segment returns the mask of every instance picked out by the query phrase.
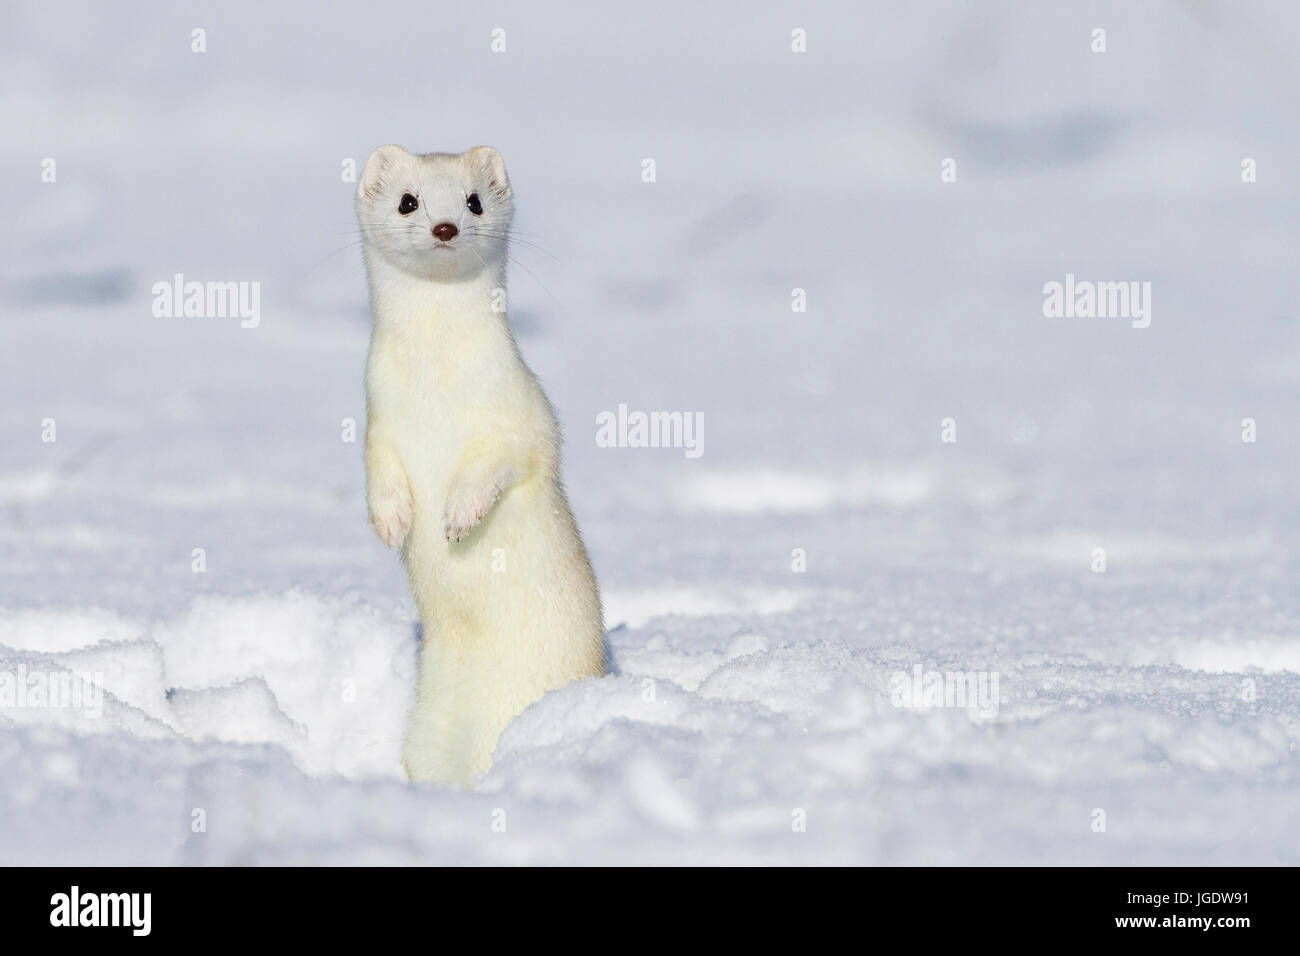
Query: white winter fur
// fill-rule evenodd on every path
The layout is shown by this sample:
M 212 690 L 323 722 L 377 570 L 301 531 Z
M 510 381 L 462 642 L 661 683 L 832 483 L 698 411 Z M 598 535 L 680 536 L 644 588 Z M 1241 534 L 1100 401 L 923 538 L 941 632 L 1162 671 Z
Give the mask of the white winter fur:
M 409 778 L 470 785 L 488 767 L 500 732 L 530 703 L 573 680 L 605 673 L 602 612 L 593 572 L 560 482 L 558 423 L 540 385 L 520 356 L 504 312 L 506 242 L 513 209 L 505 166 L 494 148 L 480 147 L 463 154 L 414 155 L 399 147 L 385 145 L 370 157 L 355 200 L 368 276 L 373 325 L 366 375 L 368 424 L 366 438 L 367 496 L 371 522 L 385 544 L 400 548 L 423 626 L 423 642 L 415 700 L 402 754 Z M 456 225 L 458 236 L 441 244 L 431 230 L 441 222 Z M 419 209 L 402 216 L 398 206 L 409 192 Z M 472 193 L 481 199 L 481 217 L 466 207 Z

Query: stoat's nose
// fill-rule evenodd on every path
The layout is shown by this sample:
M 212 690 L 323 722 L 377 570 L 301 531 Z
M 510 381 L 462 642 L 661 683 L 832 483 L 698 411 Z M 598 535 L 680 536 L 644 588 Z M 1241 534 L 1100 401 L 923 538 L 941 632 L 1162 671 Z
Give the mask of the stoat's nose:
M 439 240 L 444 241 L 448 241 L 455 237 L 458 233 L 458 228 L 453 224 L 449 222 L 444 222 L 432 227 L 432 235 Z

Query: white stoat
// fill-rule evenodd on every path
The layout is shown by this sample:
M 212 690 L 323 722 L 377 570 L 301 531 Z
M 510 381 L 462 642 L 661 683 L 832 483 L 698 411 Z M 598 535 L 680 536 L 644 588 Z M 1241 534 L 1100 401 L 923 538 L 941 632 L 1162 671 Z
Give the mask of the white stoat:
M 504 310 L 506 245 L 513 209 L 510 187 L 501 155 L 489 146 L 459 154 L 415 155 L 393 145 L 378 147 L 368 160 L 355 197 L 374 320 L 367 365 L 366 493 L 371 523 L 386 545 L 401 549 L 424 630 L 418 681 L 402 755 L 409 778 L 469 785 L 490 766 L 497 739 L 511 719 L 550 690 L 606 671 L 602 611 L 592 568 L 561 485 L 557 421 L 539 383 L 519 354 Z

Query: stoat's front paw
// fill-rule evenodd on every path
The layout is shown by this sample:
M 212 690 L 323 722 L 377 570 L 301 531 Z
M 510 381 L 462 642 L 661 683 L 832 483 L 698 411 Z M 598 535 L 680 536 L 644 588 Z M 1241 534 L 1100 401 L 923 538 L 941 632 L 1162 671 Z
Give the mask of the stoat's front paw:
M 370 521 L 377 534 L 387 547 L 395 549 L 401 547 L 412 525 L 413 503 L 409 485 L 403 477 L 375 482 L 371 487 L 368 499 Z
M 490 510 L 500 494 L 500 484 L 478 483 L 456 479 L 449 490 L 444 516 L 447 541 L 461 541 L 480 523 Z

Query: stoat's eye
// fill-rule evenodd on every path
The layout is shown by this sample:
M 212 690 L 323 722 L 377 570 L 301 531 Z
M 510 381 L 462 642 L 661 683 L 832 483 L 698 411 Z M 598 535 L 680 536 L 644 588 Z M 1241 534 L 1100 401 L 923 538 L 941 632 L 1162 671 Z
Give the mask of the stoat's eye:
M 398 210 L 401 215 L 408 215 L 418 209 L 419 204 L 417 199 L 409 193 L 405 193 L 401 198 Z
M 470 212 L 477 216 L 482 215 L 483 209 L 481 202 L 477 193 L 473 193 L 468 196 L 466 203 Z

